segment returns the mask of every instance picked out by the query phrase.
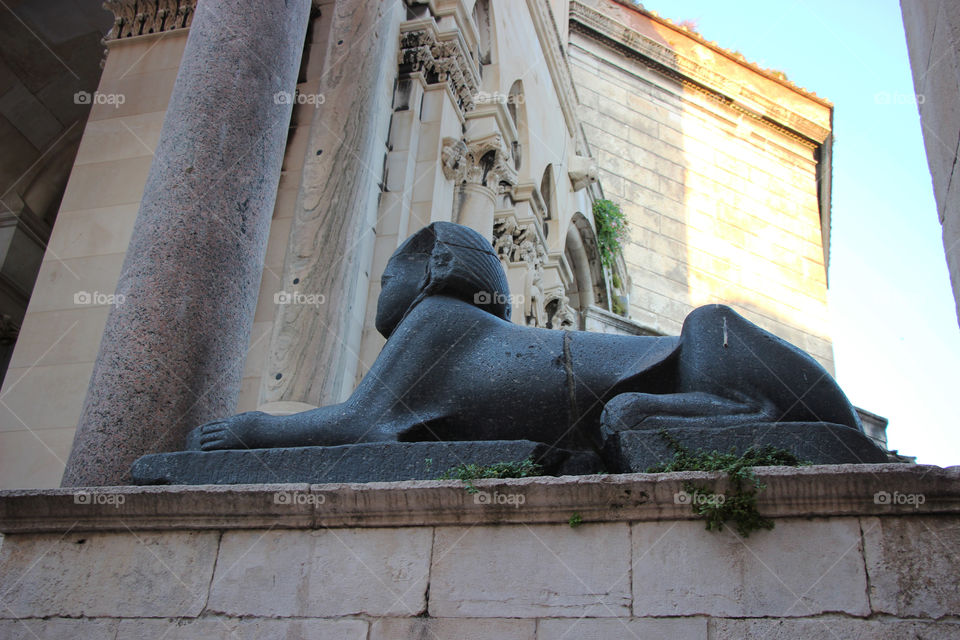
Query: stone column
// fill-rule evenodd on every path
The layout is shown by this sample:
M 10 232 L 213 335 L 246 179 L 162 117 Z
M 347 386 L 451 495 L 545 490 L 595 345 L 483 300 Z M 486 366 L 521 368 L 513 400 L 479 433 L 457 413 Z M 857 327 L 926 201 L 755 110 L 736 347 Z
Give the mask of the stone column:
M 117 288 L 118 300 L 108 319 L 62 486 L 114 485 L 128 483 L 130 463 L 145 453 L 182 449 L 186 433 L 196 425 L 234 412 L 254 314 L 271 216 L 275 201 L 291 113 L 291 100 L 278 99 L 278 93 L 294 94 L 310 8 L 310 0 L 200 0 L 193 20 Z
M 276 310 L 268 358 L 261 386 L 260 409 L 272 413 L 282 413 L 344 401 L 353 389 L 358 368 L 377 217 L 377 204 L 381 188 L 399 41 L 399 25 L 406 12 L 401 1 L 337 0 L 321 7 L 332 12 L 318 92 L 325 97 L 314 113 L 283 273 L 283 290 L 322 297 L 323 305 L 279 305 Z
M 494 213 L 496 202 L 496 194 L 494 190 L 481 184 L 467 182 L 458 186 L 454 203 L 456 213 L 456 222 L 472 228 L 488 239 L 493 237 Z
M 445 138 L 442 154 L 442 165 L 445 177 L 457 184 L 453 216 L 454 221 L 472 228 L 488 238 L 493 238 L 494 216 L 497 195 L 501 188 L 508 188 L 517 182 L 516 172 L 512 165 L 512 158 L 499 133 L 490 133 L 482 137 L 469 140 L 458 140 L 454 138 Z

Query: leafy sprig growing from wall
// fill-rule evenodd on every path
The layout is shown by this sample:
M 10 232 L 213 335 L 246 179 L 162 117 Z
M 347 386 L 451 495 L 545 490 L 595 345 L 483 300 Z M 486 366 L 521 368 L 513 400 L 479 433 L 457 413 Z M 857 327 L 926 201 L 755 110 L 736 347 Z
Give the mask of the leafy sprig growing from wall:
M 597 235 L 599 253 L 602 264 L 612 272 L 615 265 L 617 256 L 622 253 L 622 243 L 626 241 L 628 233 L 625 217 L 619 206 L 609 200 L 601 199 L 593 203 L 593 212 Z
M 675 453 L 673 460 L 646 469 L 648 473 L 684 471 L 724 471 L 729 479 L 729 486 L 723 500 L 715 499 L 717 495 L 710 487 L 690 482 L 683 483 L 683 490 L 691 496 L 715 496 L 709 500 L 691 500 L 690 504 L 695 514 L 705 519 L 707 530 L 721 531 L 725 523 L 732 522 L 740 536 L 747 537 L 754 531 L 774 528 L 774 522 L 760 514 L 757 507 L 757 495 L 767 487 L 755 475 L 753 468 L 759 466 L 801 466 L 806 464 L 789 451 L 768 445 L 763 447 L 752 447 L 738 455 L 732 450 L 728 453 L 713 451 L 691 451 L 663 429 L 659 435 Z
M 463 481 L 469 494 L 479 492 L 471 482 L 476 479 L 493 478 L 521 478 L 541 475 L 543 471 L 542 466 L 528 459 L 520 462 L 500 462 L 488 465 L 468 464 L 457 465 L 442 474 L 438 479 L 457 479 Z

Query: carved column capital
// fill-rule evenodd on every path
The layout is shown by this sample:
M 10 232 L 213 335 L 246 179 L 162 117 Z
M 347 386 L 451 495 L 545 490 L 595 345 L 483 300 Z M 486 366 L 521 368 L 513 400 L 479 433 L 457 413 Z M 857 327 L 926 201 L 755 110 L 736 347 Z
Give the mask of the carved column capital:
M 517 176 L 510 153 L 505 146 L 501 135 L 496 134 L 481 139 L 469 141 L 449 137 L 444 138 L 441 157 L 444 176 L 459 185 L 466 183 L 482 185 L 491 189 L 496 193 L 501 193 L 501 185 L 508 185 L 505 190 L 508 191 L 517 180 Z

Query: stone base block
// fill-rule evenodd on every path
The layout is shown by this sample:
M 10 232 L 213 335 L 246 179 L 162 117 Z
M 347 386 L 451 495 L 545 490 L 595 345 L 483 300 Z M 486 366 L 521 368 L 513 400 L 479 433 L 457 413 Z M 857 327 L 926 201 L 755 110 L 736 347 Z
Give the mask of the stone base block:
M 759 423 L 720 428 L 684 427 L 680 428 L 620 431 L 611 435 L 607 440 L 604 453 L 608 465 L 623 473 L 644 472 L 654 465 L 668 461 L 674 457 L 675 452 L 663 436 L 662 431 L 692 452 L 698 450 L 742 453 L 751 447 L 770 445 L 790 451 L 801 460 L 817 464 L 883 463 L 888 461 L 887 455 L 861 432 L 846 426 L 826 423 L 793 423 Z
M 713 482 L 720 475 L 697 472 L 478 480 L 473 494 L 459 480 L 361 484 L 141 487 L 0 491 L 0 584 L 5 591 L 0 609 L 0 637 L 4 640 L 110 639 L 339 640 L 555 640 L 626 639 L 659 640 L 902 640 L 955 640 L 960 637 L 960 468 L 884 464 L 762 468 L 756 472 L 766 488 L 757 494 L 757 509 L 776 524 L 744 538 L 732 530 L 708 531 L 689 504 L 675 499 L 686 482 Z
M 500 462 L 518 462 L 531 459 L 542 466 L 545 475 L 570 475 L 594 473 L 602 469 L 599 457 L 591 453 L 572 452 L 525 440 L 511 441 L 376 443 L 337 446 L 213 451 L 188 451 L 147 455 L 137 460 L 132 467 L 133 481 L 140 485 L 164 485 L 375 482 L 437 479 L 447 470 L 461 464 L 489 465 Z

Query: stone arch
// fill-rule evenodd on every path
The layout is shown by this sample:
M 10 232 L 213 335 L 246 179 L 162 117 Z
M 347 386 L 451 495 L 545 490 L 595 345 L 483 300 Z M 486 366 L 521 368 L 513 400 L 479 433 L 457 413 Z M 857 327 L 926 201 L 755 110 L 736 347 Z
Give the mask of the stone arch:
M 554 175 L 554 168 L 552 163 L 546 166 L 542 175 L 539 188 L 545 209 L 543 215 L 543 231 L 546 238 L 550 239 L 551 228 L 558 224 L 557 207 L 557 190 Z
M 478 41 L 477 46 L 478 62 L 481 66 L 492 64 L 492 54 L 493 32 L 490 0 L 476 0 L 472 13 L 472 17 L 478 33 Z
M 572 281 L 568 284 L 566 293 L 571 307 L 581 313 L 591 306 L 609 309 L 604 273 L 597 245 L 596 235 L 587 218 L 580 212 L 575 212 L 567 229 L 564 248 L 564 253 L 572 275 Z
M 513 144 L 512 151 L 515 169 L 519 172 L 523 167 L 523 159 L 528 137 L 528 129 L 524 90 L 522 80 L 518 79 L 510 87 L 507 98 L 507 107 L 517 133 L 517 139 Z

